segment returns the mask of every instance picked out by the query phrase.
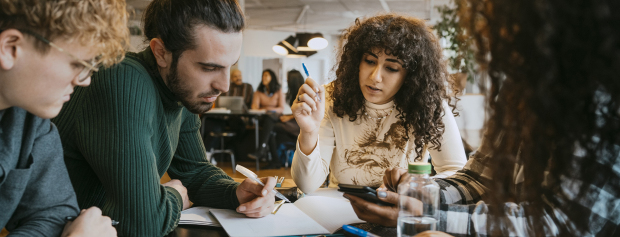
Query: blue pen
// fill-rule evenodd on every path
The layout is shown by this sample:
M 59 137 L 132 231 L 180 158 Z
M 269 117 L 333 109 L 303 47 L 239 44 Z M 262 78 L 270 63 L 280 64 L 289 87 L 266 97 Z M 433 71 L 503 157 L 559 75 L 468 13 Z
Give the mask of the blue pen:
M 348 225 L 343 225 L 342 227 L 344 230 L 357 236 L 364 237 L 381 237 L 358 228 Z
M 307 77 L 310 77 L 307 69 L 304 63 L 302 63 L 302 66 Z M 317 98 L 320 103 L 321 101 L 320 95 L 319 97 L 317 93 Z

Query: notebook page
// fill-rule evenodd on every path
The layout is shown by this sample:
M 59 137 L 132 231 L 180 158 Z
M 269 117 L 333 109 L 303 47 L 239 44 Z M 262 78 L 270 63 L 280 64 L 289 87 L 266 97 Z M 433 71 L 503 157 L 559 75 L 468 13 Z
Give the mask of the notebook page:
M 181 216 L 180 219 L 179 224 L 200 225 L 220 227 L 220 225 L 216 218 L 212 216 L 209 212 L 209 207 L 192 207 L 181 212 Z
M 282 205 L 276 214 L 272 215 L 268 215 L 262 218 L 250 218 L 233 210 L 223 209 L 211 209 L 210 212 L 214 215 L 225 230 L 231 236 L 278 236 L 299 235 L 322 234 L 329 234 L 331 233 L 315 221 L 292 204 L 287 203 Z
M 328 230 L 331 233 L 333 233 L 345 224 L 364 223 L 365 221 L 358 219 L 349 201 L 341 197 L 340 198 L 336 198 L 321 196 L 307 196 L 296 201 L 294 204 L 296 206 L 302 211 Z

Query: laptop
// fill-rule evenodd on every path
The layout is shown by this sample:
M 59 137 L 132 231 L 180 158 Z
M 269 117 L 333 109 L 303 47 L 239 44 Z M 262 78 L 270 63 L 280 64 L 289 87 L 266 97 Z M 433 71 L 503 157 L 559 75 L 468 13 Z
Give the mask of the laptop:
M 243 113 L 247 112 L 247 108 L 244 101 L 244 97 L 240 96 L 220 96 L 218 99 L 218 107 L 225 108 L 231 110 L 231 113 Z

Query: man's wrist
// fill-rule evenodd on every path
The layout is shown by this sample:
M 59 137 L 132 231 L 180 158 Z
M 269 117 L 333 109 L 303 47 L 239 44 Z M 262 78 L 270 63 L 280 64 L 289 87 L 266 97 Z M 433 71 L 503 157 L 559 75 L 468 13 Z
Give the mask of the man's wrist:
M 240 197 L 238 196 L 240 196 L 239 192 L 241 191 L 239 189 L 240 183 L 238 182 L 237 181 L 233 188 L 232 192 L 234 195 L 234 199 L 231 200 L 233 200 L 232 207 L 235 208 L 236 208 L 241 205 Z

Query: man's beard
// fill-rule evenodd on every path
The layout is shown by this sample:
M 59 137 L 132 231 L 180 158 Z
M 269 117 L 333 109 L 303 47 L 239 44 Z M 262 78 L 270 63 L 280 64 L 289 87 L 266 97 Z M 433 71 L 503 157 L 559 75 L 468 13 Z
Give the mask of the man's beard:
M 177 68 L 177 60 L 173 61 L 170 70 L 168 74 L 168 86 L 171 91 L 181 102 L 189 111 L 195 114 L 201 114 L 206 112 L 210 110 L 213 106 L 213 102 L 209 102 L 203 101 L 202 97 L 211 97 L 219 95 L 220 91 L 216 89 L 207 92 L 201 93 L 196 98 L 192 98 L 192 92 L 189 86 L 188 86 L 183 83 L 187 80 L 180 79 Z

